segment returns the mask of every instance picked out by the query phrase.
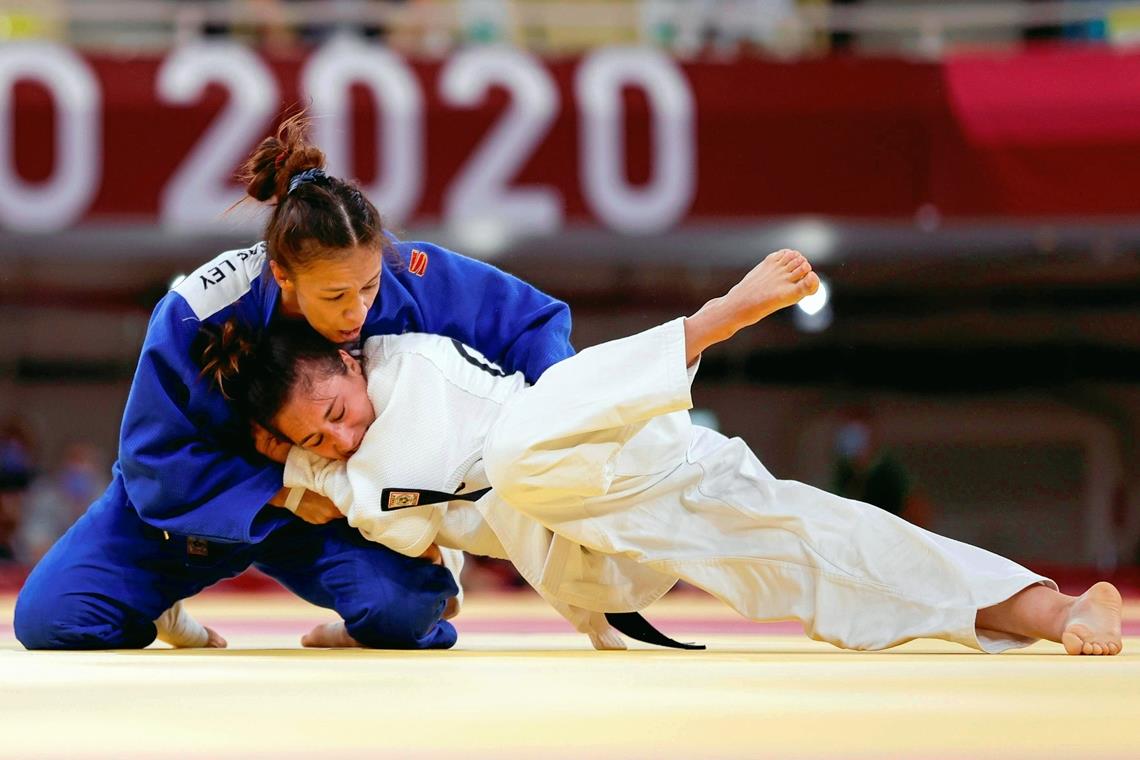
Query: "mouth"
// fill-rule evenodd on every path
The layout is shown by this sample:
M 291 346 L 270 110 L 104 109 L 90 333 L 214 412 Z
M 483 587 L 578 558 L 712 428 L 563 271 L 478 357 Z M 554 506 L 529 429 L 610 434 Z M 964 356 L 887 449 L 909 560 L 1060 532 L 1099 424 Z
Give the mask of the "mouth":
M 338 342 L 346 342 L 355 340 L 359 338 L 361 333 L 361 328 L 357 328 L 349 331 L 343 330 L 337 332 L 338 338 Z

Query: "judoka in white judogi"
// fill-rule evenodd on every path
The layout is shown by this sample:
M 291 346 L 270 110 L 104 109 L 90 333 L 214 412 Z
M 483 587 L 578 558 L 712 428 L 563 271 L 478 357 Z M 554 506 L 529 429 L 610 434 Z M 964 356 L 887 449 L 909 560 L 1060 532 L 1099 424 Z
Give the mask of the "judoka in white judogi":
M 683 577 L 754 620 L 799 619 L 810 637 L 853 649 L 882 649 L 919 637 L 942 638 L 992 653 L 1032 643 L 1031 639 L 975 629 L 975 614 L 1036 583 L 1056 588 L 1054 582 L 990 552 L 927 532 L 879 509 L 771 475 L 742 441 L 690 423 L 692 368 L 686 368 L 684 320 L 679 319 L 643 333 L 586 350 L 553 366 L 530 388 L 520 375 L 507 375 L 471 348 L 443 337 L 419 334 L 373 337 L 364 345 L 368 394 L 378 416 L 349 461 L 327 461 L 295 446 L 286 465 L 286 485 L 325 493 L 367 537 L 408 555 L 419 555 L 431 544 L 511 560 L 526 579 L 600 649 L 623 646 L 600 613 L 643 609 Z M 494 489 L 477 500 L 413 506 L 415 490 L 467 493 L 489 486 Z

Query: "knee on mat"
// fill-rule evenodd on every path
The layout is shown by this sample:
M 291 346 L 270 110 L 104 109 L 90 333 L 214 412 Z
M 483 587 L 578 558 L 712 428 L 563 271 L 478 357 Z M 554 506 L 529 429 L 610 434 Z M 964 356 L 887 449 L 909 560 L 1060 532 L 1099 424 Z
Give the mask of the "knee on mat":
M 27 593 L 26 589 L 18 596 L 14 614 L 13 626 L 16 639 L 28 650 L 83 650 L 144 648 L 154 641 L 157 632 L 153 623 L 112 600 L 93 595 L 66 594 L 55 596 Z
M 457 636 L 454 628 L 442 618 L 447 601 L 457 595 L 458 587 L 450 572 L 442 567 L 421 561 L 423 572 L 417 572 L 412 578 L 420 583 L 416 589 L 406 588 L 383 596 L 379 600 L 343 615 L 348 633 L 363 646 L 382 649 L 432 649 L 449 648 L 455 644 Z

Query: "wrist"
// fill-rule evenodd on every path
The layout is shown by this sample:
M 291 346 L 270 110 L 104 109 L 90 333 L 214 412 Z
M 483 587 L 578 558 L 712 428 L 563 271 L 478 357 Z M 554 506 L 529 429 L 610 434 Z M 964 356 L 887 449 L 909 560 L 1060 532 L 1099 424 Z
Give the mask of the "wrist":
M 306 492 L 306 488 L 301 487 L 290 488 L 282 506 L 286 509 L 295 514 L 300 506 Z

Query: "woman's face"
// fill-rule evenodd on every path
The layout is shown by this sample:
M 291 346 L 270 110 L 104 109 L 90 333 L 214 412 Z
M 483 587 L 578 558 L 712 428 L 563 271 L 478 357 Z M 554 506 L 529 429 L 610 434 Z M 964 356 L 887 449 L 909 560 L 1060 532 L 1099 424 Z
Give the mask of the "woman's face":
M 366 379 L 359 362 L 344 351 L 339 351 L 346 368 L 346 373 L 329 375 L 314 370 L 310 373 L 309 382 L 298 383 L 274 421 L 279 431 L 288 437 L 293 443 L 328 459 L 346 460 L 356 451 L 367 429 L 375 419 L 375 413 L 367 393 Z
M 304 317 L 315 330 L 331 341 L 339 344 L 358 340 L 367 314 L 378 294 L 382 260 L 379 248 L 368 246 L 351 248 L 343 255 L 333 259 L 319 259 L 294 272 L 288 272 L 276 262 L 271 262 L 272 273 L 282 289 L 281 304 L 285 314 Z

